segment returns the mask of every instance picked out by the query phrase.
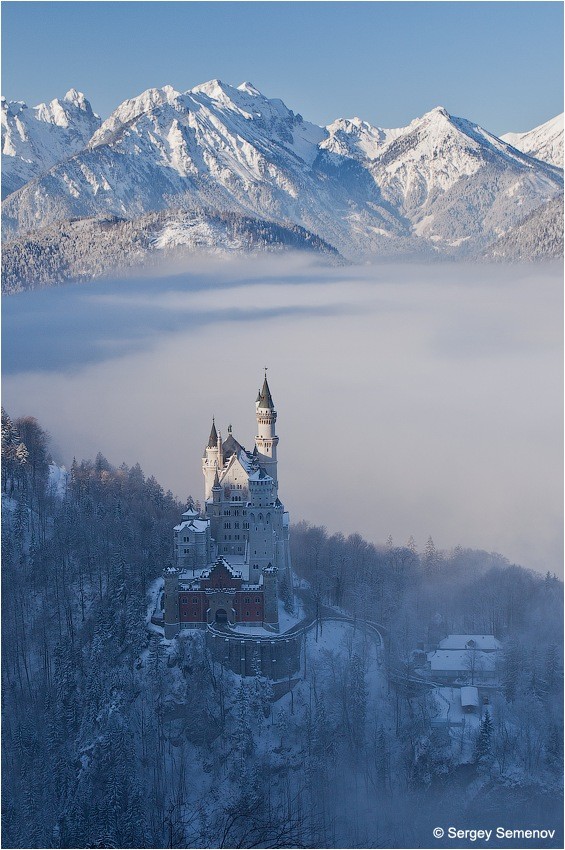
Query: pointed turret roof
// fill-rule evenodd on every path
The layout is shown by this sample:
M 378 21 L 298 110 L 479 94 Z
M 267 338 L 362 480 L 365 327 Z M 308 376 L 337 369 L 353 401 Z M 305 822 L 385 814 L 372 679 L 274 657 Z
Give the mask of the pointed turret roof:
M 212 426 L 208 443 L 208 448 L 216 448 L 218 440 L 217 431 L 216 432 L 214 417 L 213 419 Z
M 216 467 L 214 482 L 213 483 L 213 488 L 211 489 L 219 488 L 220 486 L 218 472 Z
M 265 376 L 263 386 L 260 392 L 258 399 L 259 407 L 266 409 L 274 409 L 274 403 L 270 391 L 268 384 L 266 374 Z

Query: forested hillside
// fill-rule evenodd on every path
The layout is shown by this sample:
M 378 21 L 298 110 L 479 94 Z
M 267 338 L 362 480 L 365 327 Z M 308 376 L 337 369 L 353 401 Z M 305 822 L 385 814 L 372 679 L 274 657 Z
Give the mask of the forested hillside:
M 138 467 L 113 466 L 99 454 L 94 461 L 73 462 L 67 481 L 50 461 L 48 436 L 33 417 L 12 420 L 2 413 L 3 502 L 3 835 L 4 847 L 429 847 L 432 827 L 449 817 L 458 824 L 477 825 L 477 815 L 513 826 L 559 826 L 562 764 L 562 583 L 552 575 L 537 575 L 492 554 L 468 550 L 438 552 L 430 539 L 419 554 L 416 544 L 374 546 L 358 536 L 329 535 L 324 529 L 300 522 L 291 533 L 294 567 L 303 584 L 302 604 L 316 611 L 332 606 L 353 615 L 360 628 L 324 621 L 309 635 L 300 682 L 286 695 L 258 674 L 244 680 L 211 662 L 200 632 L 165 642 L 149 618 L 160 572 L 171 556 L 171 530 L 183 506 Z M 482 724 L 469 761 L 463 765 L 432 725 L 437 710 L 429 692 L 409 685 L 415 650 L 434 630 L 495 633 L 504 645 L 503 688 L 491 706 L 492 720 Z M 386 644 L 379 649 L 360 625 L 365 618 L 380 623 Z M 539 846 L 561 846 L 559 830 L 554 840 Z
M 2 264 L 2 294 L 8 294 L 72 280 L 83 281 L 163 262 L 190 262 L 190 252 L 207 252 L 220 256 L 240 252 L 276 252 L 284 249 L 317 253 L 327 261 L 341 262 L 340 256 L 334 248 L 314 234 L 297 225 L 283 225 L 230 212 L 204 209 L 190 211 L 180 209 L 148 214 L 132 222 L 115 216 L 103 216 L 57 223 L 4 244 Z

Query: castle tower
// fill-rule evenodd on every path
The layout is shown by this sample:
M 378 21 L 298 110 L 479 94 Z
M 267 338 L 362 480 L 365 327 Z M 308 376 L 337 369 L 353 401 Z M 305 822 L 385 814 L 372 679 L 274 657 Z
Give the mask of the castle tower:
M 167 566 L 164 571 L 164 635 L 166 639 L 172 639 L 178 634 L 180 627 L 179 604 L 178 570 L 172 566 Z
M 277 418 L 277 414 L 268 384 L 265 371 L 263 387 L 259 392 L 256 402 L 256 413 L 258 432 L 255 441 L 259 463 L 273 480 L 274 484 L 274 496 L 276 497 L 278 489 L 277 464 L 277 447 L 279 439 L 275 432 L 275 425 Z
M 248 540 L 248 553 L 250 569 L 250 581 L 258 584 L 260 575 L 266 567 L 273 564 L 275 559 L 275 541 L 273 525 L 274 511 L 274 498 L 273 494 L 274 484 L 273 479 L 261 469 L 250 475 L 248 480 L 250 501 L 248 502 L 247 513 L 249 523 Z
M 210 527 L 211 537 L 216 541 L 218 540 L 221 518 L 221 499 L 222 489 L 219 481 L 218 472 L 216 468 L 212 489 L 211 491 L 212 497 L 212 505 L 207 505 L 206 509 L 206 513 L 210 520 Z
M 219 468 L 221 467 L 221 440 L 216 430 L 214 418 L 213 420 L 209 440 L 204 452 L 202 464 L 205 483 L 205 500 L 210 498 L 215 477 Z

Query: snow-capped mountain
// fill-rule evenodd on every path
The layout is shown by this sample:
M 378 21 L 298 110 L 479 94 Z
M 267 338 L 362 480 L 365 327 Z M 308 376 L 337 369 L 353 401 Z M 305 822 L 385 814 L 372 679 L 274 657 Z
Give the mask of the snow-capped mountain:
M 564 164 L 564 144 L 563 140 L 564 128 L 564 116 L 562 112 L 560 115 L 529 131 L 521 133 L 508 133 L 501 136 L 503 140 L 517 149 L 541 160 L 562 168 Z
M 82 150 L 100 124 L 100 118 L 94 113 L 90 104 L 83 94 L 71 88 L 62 99 L 54 99 L 48 104 L 42 103 L 30 109 L 24 102 L 1 99 L 2 164 L 2 198 L 6 197 L 33 178 L 42 175 L 54 165 Z
M 63 219 L 110 214 L 131 219 L 173 206 L 193 210 L 229 210 L 255 218 L 299 225 L 317 234 L 351 260 L 400 253 L 455 254 L 472 253 L 494 240 L 533 209 L 562 191 L 562 172 L 523 153 L 469 121 L 451 116 L 440 106 L 402 129 L 380 129 L 358 119 L 340 119 L 323 128 L 308 122 L 277 99 L 268 99 L 248 82 L 236 88 L 215 79 L 181 94 L 169 86 L 150 90 L 120 105 L 93 135 L 85 149 L 52 167 L 47 174 L 31 181 L 4 201 L 4 232 L 13 236 Z

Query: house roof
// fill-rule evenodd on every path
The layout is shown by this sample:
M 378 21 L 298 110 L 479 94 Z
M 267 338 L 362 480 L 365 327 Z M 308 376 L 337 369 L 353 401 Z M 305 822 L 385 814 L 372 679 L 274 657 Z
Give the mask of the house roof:
M 195 533 L 200 533 L 205 532 L 209 524 L 209 520 L 199 519 L 189 519 L 182 522 L 181 524 L 174 527 L 174 531 L 179 531 L 183 530 Z
M 215 427 L 215 423 L 214 419 L 213 419 L 208 445 L 209 448 L 213 448 L 217 447 L 217 443 L 218 439 L 217 432 Z
M 222 445 L 222 451 L 225 462 L 234 454 L 238 455 L 244 449 L 242 445 L 234 438 L 231 431 Z
M 462 634 L 449 635 L 438 643 L 438 649 L 452 650 L 463 649 L 476 649 L 484 651 L 492 651 L 502 649 L 502 644 L 492 635 Z
M 264 480 L 268 479 L 273 481 L 272 477 L 268 475 L 262 467 L 259 468 L 248 476 L 250 481 Z
M 468 706 L 479 707 L 479 698 L 478 689 L 473 686 L 466 686 L 460 688 L 461 703 L 463 707 L 470 707 Z
M 471 652 L 468 650 L 447 650 L 439 649 L 427 655 L 430 663 L 432 671 L 471 671 L 472 669 L 478 674 L 485 672 L 495 672 L 496 656 L 494 653 L 486 653 L 481 651 Z

